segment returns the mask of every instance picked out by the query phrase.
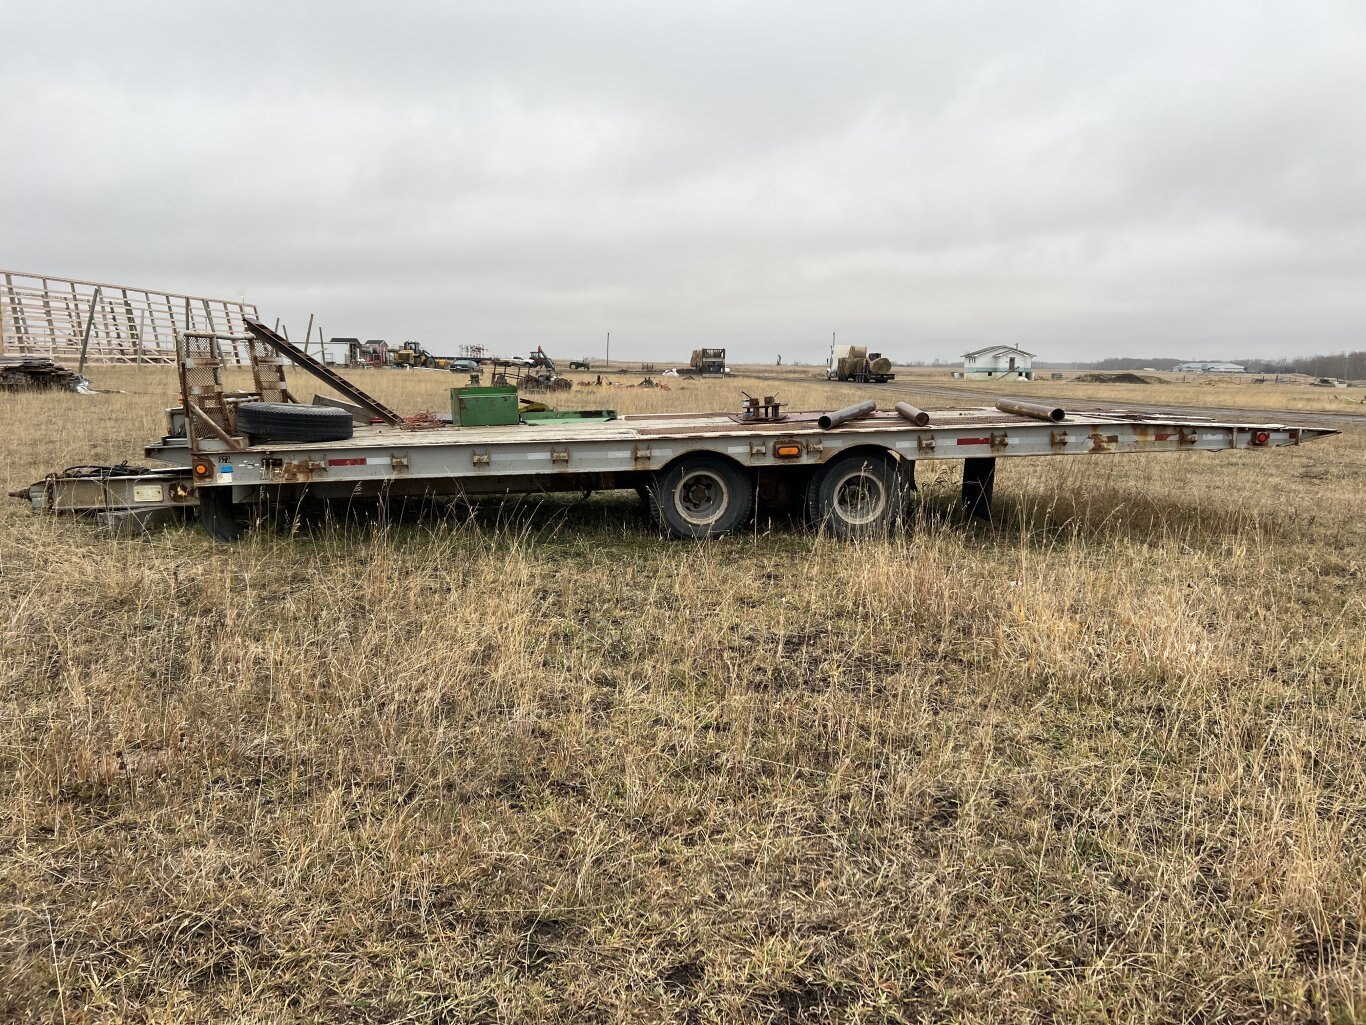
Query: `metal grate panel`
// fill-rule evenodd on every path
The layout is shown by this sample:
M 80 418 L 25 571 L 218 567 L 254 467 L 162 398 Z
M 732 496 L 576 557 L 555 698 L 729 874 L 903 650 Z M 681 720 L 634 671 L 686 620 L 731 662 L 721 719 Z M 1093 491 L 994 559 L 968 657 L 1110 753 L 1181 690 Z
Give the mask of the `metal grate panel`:
M 229 402 L 224 389 L 222 373 L 224 351 L 235 352 L 237 339 L 201 332 L 177 332 L 176 337 L 178 367 L 191 447 L 192 451 L 237 447 L 234 406 Z
M 253 336 L 245 343 L 249 350 L 256 391 L 264 402 L 285 402 L 290 400 L 285 377 L 285 367 L 288 361 L 271 347 L 257 338 Z
M 191 296 L 127 286 L 0 270 L 0 354 L 41 356 L 60 362 L 77 363 L 85 346 L 88 362 L 99 364 L 171 364 L 176 358 L 176 333 L 180 331 L 242 336 L 246 316 L 256 317 L 256 305 L 244 301 Z M 221 357 L 227 363 L 246 363 L 246 351 L 230 347 Z

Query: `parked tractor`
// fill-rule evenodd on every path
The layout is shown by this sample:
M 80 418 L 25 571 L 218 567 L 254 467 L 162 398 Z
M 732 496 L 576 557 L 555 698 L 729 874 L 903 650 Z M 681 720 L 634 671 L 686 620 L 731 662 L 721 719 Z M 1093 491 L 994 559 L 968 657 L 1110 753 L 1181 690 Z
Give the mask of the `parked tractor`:
M 558 375 L 556 364 L 539 345 L 527 358 L 515 357 L 493 360 L 494 372 L 492 380 L 494 385 L 514 385 L 525 392 L 538 393 L 569 390 L 572 386 L 572 380 Z

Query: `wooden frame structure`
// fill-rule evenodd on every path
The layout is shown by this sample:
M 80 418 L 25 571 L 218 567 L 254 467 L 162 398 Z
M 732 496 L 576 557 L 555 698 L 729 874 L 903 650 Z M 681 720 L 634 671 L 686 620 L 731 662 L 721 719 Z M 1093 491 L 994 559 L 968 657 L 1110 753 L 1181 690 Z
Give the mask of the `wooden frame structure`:
M 256 306 L 243 300 L 218 299 L 165 292 L 138 287 L 0 270 L 0 354 L 44 357 L 62 363 L 131 364 L 171 364 L 176 361 L 176 331 L 232 335 L 246 335 L 245 318 L 257 318 Z M 222 354 L 226 362 L 248 362 L 244 347 L 233 347 Z

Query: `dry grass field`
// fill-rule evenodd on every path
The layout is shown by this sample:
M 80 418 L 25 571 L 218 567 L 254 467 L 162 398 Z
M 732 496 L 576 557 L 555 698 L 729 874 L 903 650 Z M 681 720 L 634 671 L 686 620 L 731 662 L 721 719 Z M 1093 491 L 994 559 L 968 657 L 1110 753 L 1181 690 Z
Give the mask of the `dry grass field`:
M 966 404 L 990 404 L 997 397 L 1008 396 L 1027 400 L 1036 395 L 1088 406 L 1138 404 L 1347 413 L 1366 415 L 1366 389 L 1357 386 L 1344 389 L 1312 387 L 1302 383 L 1254 383 L 1258 375 L 1210 375 L 1159 373 L 1143 375 L 1160 379 L 1158 384 L 1099 384 L 1076 381 L 1080 374 L 1068 370 L 1061 381 L 1049 380 L 1050 371 L 1039 371 L 1035 381 L 990 381 L 958 380 L 950 377 L 950 368 L 897 367 L 893 389 L 918 387 L 962 393 Z M 823 381 L 825 367 L 756 367 L 742 368 L 785 381 Z M 952 401 L 939 394 L 939 403 Z
M 40 1021 L 843 1022 L 1357 1022 L 1366 1020 L 1366 430 L 1303 447 L 1264 452 L 1019 460 L 1000 467 L 998 524 L 962 523 L 954 511 L 956 467 L 924 469 L 915 523 L 892 540 L 839 545 L 781 523 L 704 545 L 660 540 L 626 494 L 481 507 L 471 516 L 251 534 L 237 547 L 216 546 L 193 527 L 111 541 L 81 522 L 33 516 L 16 500 L 0 507 L 0 1019 Z M 124 394 L 0 396 L 0 486 L 9 491 L 64 465 L 137 459 L 173 392 L 168 371 L 95 370 L 94 383 Z M 738 379 L 657 390 L 575 388 L 566 404 L 634 409 L 735 408 L 739 390 L 772 391 L 771 382 Z M 446 407 L 450 375 L 369 371 L 360 380 L 406 411 Z M 813 380 L 779 387 L 798 406 L 833 408 L 852 393 Z

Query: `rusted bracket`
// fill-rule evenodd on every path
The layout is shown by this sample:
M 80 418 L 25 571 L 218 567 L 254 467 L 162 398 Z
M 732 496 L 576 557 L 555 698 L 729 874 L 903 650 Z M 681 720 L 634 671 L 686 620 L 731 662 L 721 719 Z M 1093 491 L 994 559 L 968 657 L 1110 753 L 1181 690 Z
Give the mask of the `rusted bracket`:
M 993 451 L 1004 449 L 1008 443 L 1008 433 L 1005 431 L 992 431 L 990 437 L 990 446 Z
M 488 450 L 474 450 L 471 454 L 472 465 L 475 467 L 488 467 L 492 461 Z
M 300 460 L 282 462 L 272 475 L 276 479 L 291 482 L 305 482 L 311 480 L 315 473 L 326 473 L 328 469 L 328 464 L 324 461 L 305 458 Z
M 561 447 L 557 448 L 552 446 L 550 455 L 552 464 L 559 463 L 569 463 L 570 459 L 570 453 L 568 447 Z
M 918 450 L 924 452 L 931 452 L 935 450 L 935 440 L 933 436 L 922 436 L 918 436 L 917 443 Z

